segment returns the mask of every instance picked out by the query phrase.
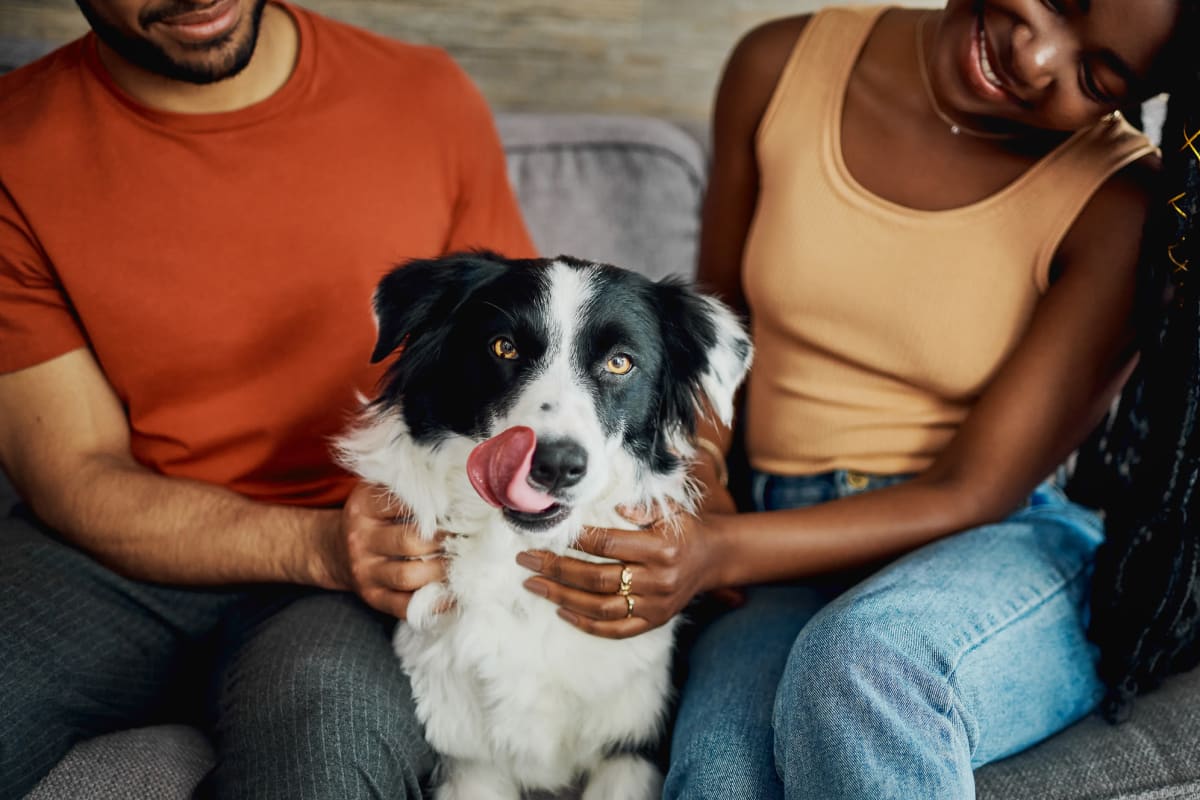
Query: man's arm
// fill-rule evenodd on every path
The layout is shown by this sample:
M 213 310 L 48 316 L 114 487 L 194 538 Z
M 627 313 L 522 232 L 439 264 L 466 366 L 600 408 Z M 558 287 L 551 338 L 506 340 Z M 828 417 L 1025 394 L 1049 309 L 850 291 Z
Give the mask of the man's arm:
M 63 536 L 115 570 L 133 578 L 172 583 L 205 584 L 258 581 L 280 581 L 329 586 L 320 555 L 334 539 L 340 523 L 340 511 L 289 508 L 252 502 L 226 489 L 195 481 L 164 477 L 142 466 L 131 455 L 128 422 L 120 403 L 89 351 L 78 349 L 28 369 L 0 375 L 0 460 L 35 514 Z
M 224 488 L 196 481 L 159 475 L 138 463 L 131 454 L 128 422 L 122 406 L 89 351 L 77 349 L 41 364 L 0 376 L 0 462 L 36 515 L 68 540 L 120 574 L 144 581 L 196 585 L 253 582 L 285 582 L 356 591 L 373 607 L 403 617 L 411 591 L 443 575 L 440 559 L 407 561 L 396 558 L 436 553 L 438 544 L 420 541 L 407 526 L 392 524 L 395 510 L 377 489 L 361 484 L 342 509 L 305 509 L 254 502 Z

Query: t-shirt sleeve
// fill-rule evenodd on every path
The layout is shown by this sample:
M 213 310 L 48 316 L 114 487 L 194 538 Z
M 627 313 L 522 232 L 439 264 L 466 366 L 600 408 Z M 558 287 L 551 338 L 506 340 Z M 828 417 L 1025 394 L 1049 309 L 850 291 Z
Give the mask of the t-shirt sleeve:
M 51 265 L 9 192 L 0 184 L 0 374 L 32 366 L 86 345 L 86 341 L 70 303 Z
M 448 252 L 472 249 L 488 249 L 510 258 L 536 257 L 538 253 L 524 223 L 519 205 L 509 180 L 503 148 L 492 115 L 484 97 L 466 74 L 455 65 L 461 96 L 455 110 L 459 117 L 453 127 L 458 151 L 457 194 L 452 227 L 447 248 Z

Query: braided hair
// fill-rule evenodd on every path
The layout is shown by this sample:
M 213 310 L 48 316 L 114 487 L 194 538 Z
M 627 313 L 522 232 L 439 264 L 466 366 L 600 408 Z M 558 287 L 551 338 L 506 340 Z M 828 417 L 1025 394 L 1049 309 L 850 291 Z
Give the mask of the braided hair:
M 1133 697 L 1160 684 L 1169 673 L 1190 669 L 1200 661 L 1200 251 L 1200 231 L 1195 230 L 1200 208 L 1200 64 L 1183 52 L 1168 60 L 1169 101 L 1161 138 L 1163 167 L 1144 235 L 1135 314 L 1141 358 L 1114 412 L 1080 452 L 1079 467 L 1071 488 L 1084 488 L 1083 500 L 1104 509 L 1108 537 L 1098 552 L 1092 588 L 1092 613 L 1089 634 L 1100 650 L 1099 674 L 1109 689 L 1101 710 L 1111 722 L 1127 717 Z M 1177 51 L 1199 31 L 1200 0 L 1182 0 Z

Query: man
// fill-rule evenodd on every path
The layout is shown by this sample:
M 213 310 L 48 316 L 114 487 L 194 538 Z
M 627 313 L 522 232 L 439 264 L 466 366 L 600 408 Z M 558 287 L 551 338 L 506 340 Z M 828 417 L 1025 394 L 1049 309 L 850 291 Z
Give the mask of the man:
M 80 739 L 190 711 L 207 725 L 219 758 L 202 791 L 219 797 L 414 797 L 432 764 L 389 640 L 413 590 L 443 574 L 436 546 L 416 541 L 378 492 L 356 483 L 330 463 L 329 443 L 380 375 L 366 365 L 375 335 L 368 302 L 376 280 L 399 260 L 482 246 L 516 257 L 534 254 L 505 176 L 503 156 L 485 103 L 463 73 L 439 50 L 403 45 L 267 0 L 78 0 L 93 32 L 0 81 L 0 461 L 25 501 L 0 527 L 0 796 L 22 796 Z

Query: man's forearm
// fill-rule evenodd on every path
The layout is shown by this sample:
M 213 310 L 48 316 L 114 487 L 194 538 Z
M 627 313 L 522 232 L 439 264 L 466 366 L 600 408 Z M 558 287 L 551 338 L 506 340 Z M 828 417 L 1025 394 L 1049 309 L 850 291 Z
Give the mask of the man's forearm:
M 119 459 L 94 458 L 57 492 L 36 492 L 29 498 L 35 514 L 69 540 L 112 569 L 138 580 L 194 585 L 254 582 L 286 582 L 338 588 L 325 566 L 339 526 L 340 511 L 325 509 L 307 509 L 258 503 L 223 488 L 191 480 L 165 477 Z

